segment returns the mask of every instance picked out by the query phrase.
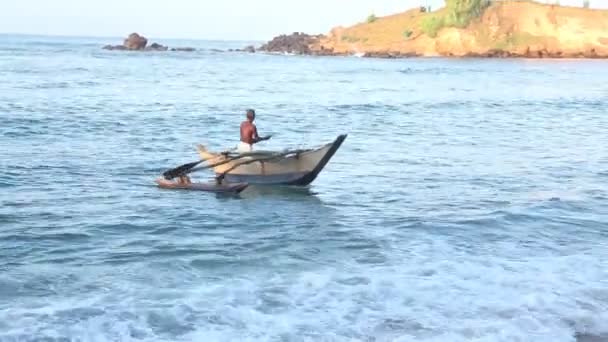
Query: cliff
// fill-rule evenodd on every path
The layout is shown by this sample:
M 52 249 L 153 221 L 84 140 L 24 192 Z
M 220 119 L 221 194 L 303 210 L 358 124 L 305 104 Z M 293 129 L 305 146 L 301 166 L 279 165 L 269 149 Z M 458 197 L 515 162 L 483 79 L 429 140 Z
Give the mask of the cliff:
M 335 28 L 327 35 L 317 37 L 309 43 L 309 54 L 338 55 L 361 54 L 367 56 L 392 57 L 415 56 L 466 56 L 509 57 L 553 57 L 564 58 L 569 57 L 608 58 L 608 10 L 601 10 L 549 5 L 532 2 L 516 1 L 492 2 L 483 6 L 474 16 L 464 17 L 460 15 L 454 16 L 448 0 L 448 7 L 432 12 L 417 8 L 403 13 L 380 18 L 370 17 L 367 22 L 346 28 L 341 27 Z

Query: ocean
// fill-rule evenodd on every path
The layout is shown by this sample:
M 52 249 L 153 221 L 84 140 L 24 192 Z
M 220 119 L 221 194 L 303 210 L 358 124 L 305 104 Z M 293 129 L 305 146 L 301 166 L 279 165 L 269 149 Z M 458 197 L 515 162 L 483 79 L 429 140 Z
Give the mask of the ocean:
M 194 46 L 198 52 L 126 52 L 101 50 L 102 45 L 120 43 L 120 39 L 48 37 L 1 35 L 0 48 L 0 341 L 561 341 L 607 340 L 608 328 L 608 60 L 381 59 L 268 55 L 225 51 L 246 46 L 248 42 L 158 41 L 169 46 Z M 157 189 L 153 180 L 168 168 L 197 160 L 197 143 L 219 152 L 237 146 L 239 125 L 248 107 L 256 110 L 260 135 L 274 134 L 260 149 L 315 147 L 332 141 L 342 133 L 349 137 L 313 184 L 304 188 L 252 186 L 238 196 Z M 201 172 L 194 179 L 209 180 L 212 174 Z

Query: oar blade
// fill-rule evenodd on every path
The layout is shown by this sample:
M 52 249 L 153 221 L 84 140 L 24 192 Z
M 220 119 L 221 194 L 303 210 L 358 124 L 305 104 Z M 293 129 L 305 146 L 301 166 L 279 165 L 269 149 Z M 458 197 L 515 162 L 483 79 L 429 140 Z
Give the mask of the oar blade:
M 167 180 L 170 180 L 180 176 L 186 173 L 193 168 L 199 164 L 204 161 L 196 161 L 198 162 L 193 162 L 179 166 L 175 168 L 168 170 L 163 173 L 163 177 Z

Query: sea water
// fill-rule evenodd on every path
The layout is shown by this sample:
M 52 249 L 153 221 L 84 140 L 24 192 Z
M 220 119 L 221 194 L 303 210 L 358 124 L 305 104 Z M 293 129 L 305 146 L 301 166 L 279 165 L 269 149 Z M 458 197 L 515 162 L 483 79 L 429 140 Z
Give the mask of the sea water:
M 100 50 L 117 39 L 4 36 L 0 36 L 0 341 L 573 341 L 605 336 L 608 331 L 608 62 L 602 60 L 418 59 L 385 60 L 348 57 L 313 57 L 249 54 L 226 50 L 246 46 L 246 42 L 160 41 L 171 46 L 195 46 L 198 52 L 128 52 Z M 303 189 L 254 187 L 235 197 L 157 189 L 152 181 L 165 169 L 196 160 L 197 143 L 219 152 L 236 146 L 246 108 L 257 110 L 260 135 L 273 134 L 273 139 L 258 148 L 277 149 L 320 146 L 348 133 L 347 139 L 313 185 Z M 204 171 L 194 177 L 204 181 L 212 176 Z

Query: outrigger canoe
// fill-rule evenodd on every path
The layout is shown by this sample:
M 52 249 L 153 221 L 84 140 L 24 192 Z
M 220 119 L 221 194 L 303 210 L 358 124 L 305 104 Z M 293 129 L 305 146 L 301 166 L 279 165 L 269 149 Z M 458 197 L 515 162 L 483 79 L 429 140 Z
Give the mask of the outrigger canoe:
M 218 179 L 231 183 L 261 184 L 268 185 L 283 185 L 306 186 L 314 181 L 346 139 L 347 135 L 340 135 L 332 142 L 319 147 L 310 149 L 279 152 L 265 151 L 256 151 L 244 153 L 226 152 L 215 153 L 207 150 L 204 145 L 198 145 L 197 149 L 201 160 L 211 165 Z
M 241 192 L 247 188 L 249 184 L 245 183 L 230 183 L 224 182 L 221 184 L 211 182 L 207 183 L 198 183 L 182 184 L 161 178 L 157 178 L 156 182 L 160 188 L 169 189 L 194 190 L 209 192 L 220 193 L 233 193 L 237 194 Z

